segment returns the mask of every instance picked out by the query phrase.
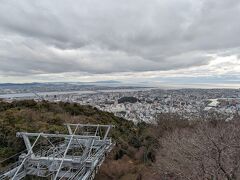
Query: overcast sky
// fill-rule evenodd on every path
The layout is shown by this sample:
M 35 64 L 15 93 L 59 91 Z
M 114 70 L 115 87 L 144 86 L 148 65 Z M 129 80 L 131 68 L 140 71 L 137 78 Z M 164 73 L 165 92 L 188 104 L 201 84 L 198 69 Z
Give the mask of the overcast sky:
M 240 0 L 234 0 L 116 0 L 0 0 L 0 82 L 32 82 L 63 81 L 78 81 L 119 80 L 127 82 L 146 82 L 162 84 L 198 84 L 202 85 L 213 84 L 220 87 L 240 87 Z

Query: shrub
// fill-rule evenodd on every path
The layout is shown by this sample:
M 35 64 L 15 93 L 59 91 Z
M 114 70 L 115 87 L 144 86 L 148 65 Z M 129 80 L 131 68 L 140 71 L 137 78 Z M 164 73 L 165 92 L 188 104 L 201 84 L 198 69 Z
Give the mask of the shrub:
M 159 167 L 159 171 L 163 174 L 167 173 L 169 176 L 173 176 L 179 179 L 224 179 L 233 180 L 240 177 L 240 124 L 239 120 L 234 122 L 222 122 L 212 125 L 211 122 L 203 122 L 198 124 L 192 129 L 187 128 L 185 129 L 177 129 L 167 135 L 161 139 L 161 143 L 162 147 L 158 153 L 157 158 L 157 166 Z

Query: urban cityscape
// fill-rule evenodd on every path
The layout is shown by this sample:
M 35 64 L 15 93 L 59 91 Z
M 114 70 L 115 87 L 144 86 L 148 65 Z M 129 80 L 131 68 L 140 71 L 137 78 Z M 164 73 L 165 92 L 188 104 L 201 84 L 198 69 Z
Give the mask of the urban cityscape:
M 177 114 L 189 120 L 198 119 L 208 115 L 210 113 L 218 113 L 228 121 L 232 119 L 235 115 L 240 115 L 240 89 L 179 89 L 165 90 L 157 88 L 119 87 L 99 87 L 97 86 L 80 88 L 80 91 L 69 91 L 62 86 L 60 91 L 31 93 L 30 92 L 21 94 L 13 94 L 1 95 L 5 97 L 5 101 L 11 101 L 15 99 L 27 99 L 44 100 L 52 102 L 62 102 L 77 103 L 81 105 L 89 105 L 97 108 L 100 110 L 110 112 L 117 116 L 137 123 L 142 121 L 148 123 L 156 123 L 156 119 L 159 114 L 170 113 Z M 17 91 L 11 90 L 15 92 Z
M 170 180 L 240 180 L 240 10 L 240 0 L 117 0 L 1 0 L 0 7 L 0 180 Z

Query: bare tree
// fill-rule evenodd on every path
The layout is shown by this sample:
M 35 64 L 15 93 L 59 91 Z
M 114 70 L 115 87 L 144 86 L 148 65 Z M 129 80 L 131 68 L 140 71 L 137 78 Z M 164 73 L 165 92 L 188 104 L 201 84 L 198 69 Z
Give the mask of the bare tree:
M 240 122 L 237 121 L 233 122 L 220 122 L 214 125 L 208 122 L 204 122 L 198 125 L 194 128 L 177 129 L 173 132 L 168 134 L 160 140 L 161 147 L 162 147 L 157 156 L 157 165 L 161 174 L 165 174 L 169 177 L 174 177 L 178 179 L 206 179 L 213 180 L 224 179 L 231 180 L 240 179 Z

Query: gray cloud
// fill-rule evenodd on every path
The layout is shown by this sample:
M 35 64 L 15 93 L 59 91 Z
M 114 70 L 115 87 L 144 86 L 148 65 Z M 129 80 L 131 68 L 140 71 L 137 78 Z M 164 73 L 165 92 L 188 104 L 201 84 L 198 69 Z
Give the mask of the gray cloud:
M 206 65 L 211 61 L 209 54 L 219 54 L 236 55 L 240 54 L 240 23 L 238 19 L 240 12 L 240 2 L 236 0 L 155 0 L 151 1 L 143 0 L 123 0 L 119 1 L 105 0 L 50 0 L 24 0 L 20 1 L 14 0 L 2 0 L 0 6 L 0 72 L 5 75 L 20 74 L 47 74 L 51 73 L 84 72 L 92 74 L 101 73 L 126 72 L 159 71 L 175 70 L 188 67 Z

